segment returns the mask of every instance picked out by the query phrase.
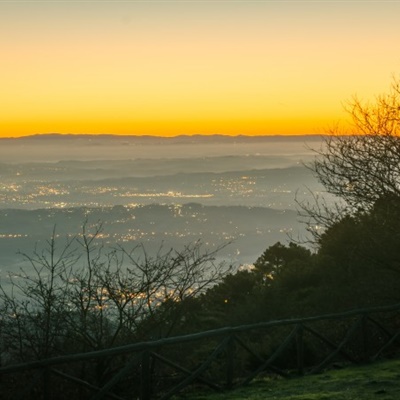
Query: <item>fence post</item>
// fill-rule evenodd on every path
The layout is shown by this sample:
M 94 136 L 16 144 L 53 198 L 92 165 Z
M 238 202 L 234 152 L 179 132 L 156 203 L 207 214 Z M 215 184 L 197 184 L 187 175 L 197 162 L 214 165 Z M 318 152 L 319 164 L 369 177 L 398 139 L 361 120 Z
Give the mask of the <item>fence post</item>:
M 368 336 L 368 325 L 367 316 L 368 315 L 364 314 L 361 317 L 361 335 L 362 355 L 362 361 L 365 362 L 369 362 L 369 351 L 368 347 L 369 343 Z
M 300 375 L 304 375 L 304 345 L 303 334 L 304 332 L 302 324 L 298 324 L 297 328 L 296 337 L 296 344 L 297 358 L 297 362 L 298 374 Z
M 150 352 L 147 350 L 142 353 L 141 374 L 141 392 L 140 399 L 143 400 L 150 400 L 151 398 L 151 379 L 150 356 Z
M 236 348 L 235 341 L 235 336 L 231 335 L 228 342 L 227 347 L 227 381 L 226 385 L 227 389 L 232 389 L 233 387 L 234 373 L 234 368 L 235 348 Z
M 43 394 L 43 399 L 45 400 L 49 400 L 50 398 L 50 368 L 45 366 L 42 372 L 42 376 Z

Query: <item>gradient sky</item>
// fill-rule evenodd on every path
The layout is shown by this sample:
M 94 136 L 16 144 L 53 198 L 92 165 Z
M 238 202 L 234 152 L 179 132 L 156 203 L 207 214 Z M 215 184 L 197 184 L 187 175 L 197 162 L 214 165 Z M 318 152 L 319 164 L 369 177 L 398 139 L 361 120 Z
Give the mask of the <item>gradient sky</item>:
M 392 77 L 400 72 L 400 1 L 250 1 L 211 0 L 153 1 L 6 1 L 0 2 L 0 137 L 18 136 L 40 133 L 97 133 L 170 135 L 187 134 L 297 134 L 320 133 L 336 122 L 344 120 L 343 103 L 355 94 L 362 98 L 370 98 L 388 89 Z

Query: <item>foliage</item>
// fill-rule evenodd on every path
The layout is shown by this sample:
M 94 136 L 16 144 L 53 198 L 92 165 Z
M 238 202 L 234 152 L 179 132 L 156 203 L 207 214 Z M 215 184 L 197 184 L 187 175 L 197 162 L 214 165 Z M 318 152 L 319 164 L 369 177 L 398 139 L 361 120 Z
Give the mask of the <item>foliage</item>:
M 387 195 L 374 203 L 370 210 L 344 216 L 325 230 L 318 238 L 314 252 L 296 243 L 284 245 L 279 242 L 267 248 L 254 264 L 254 269 L 227 276 L 203 296 L 203 308 L 215 321 L 212 327 L 268 320 L 344 311 L 353 308 L 391 304 L 399 301 L 398 284 L 400 269 L 400 254 L 398 249 L 400 226 L 400 200 L 394 195 Z
M 235 273 L 229 274 L 223 278 L 221 282 L 208 290 L 200 299 L 204 314 L 203 323 L 203 327 L 212 328 L 230 325 L 235 325 L 252 321 L 254 317 L 254 311 L 253 307 L 257 302 L 257 295 L 260 291 L 259 285 L 260 283 L 258 276 L 252 271 L 246 270 L 240 270 Z
M 279 241 L 277 243 L 271 246 L 258 258 L 254 264 L 255 269 L 262 274 L 275 276 L 281 273 L 283 269 L 288 268 L 293 261 L 308 261 L 311 256 L 311 252 L 307 249 L 291 241 L 288 246 L 282 245 Z

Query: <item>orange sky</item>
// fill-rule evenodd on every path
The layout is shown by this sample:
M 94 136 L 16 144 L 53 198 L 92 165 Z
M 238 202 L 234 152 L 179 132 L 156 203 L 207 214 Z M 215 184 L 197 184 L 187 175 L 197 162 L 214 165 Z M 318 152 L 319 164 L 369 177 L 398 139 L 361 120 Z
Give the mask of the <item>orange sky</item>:
M 168 1 L 22 1 L 0 2 L 0 137 L 18 136 L 39 133 L 95 133 L 172 135 L 185 134 L 295 134 L 322 133 L 330 124 L 345 119 L 341 104 L 355 94 L 366 99 L 387 90 L 392 75 L 398 73 L 400 65 L 400 28 L 398 22 L 400 2 L 336 1 L 232 1 L 228 0 Z

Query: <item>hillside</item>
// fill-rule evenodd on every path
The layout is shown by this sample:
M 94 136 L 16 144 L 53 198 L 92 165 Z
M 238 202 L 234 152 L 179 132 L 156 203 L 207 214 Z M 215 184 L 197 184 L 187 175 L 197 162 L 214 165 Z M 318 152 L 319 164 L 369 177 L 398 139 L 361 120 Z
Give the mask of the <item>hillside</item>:
M 292 379 L 260 380 L 249 386 L 221 394 L 207 393 L 194 394 L 187 396 L 188 400 L 259 400 L 263 399 L 284 400 L 368 400 L 376 399 L 385 400 L 400 399 L 400 360 L 392 360 L 356 367 L 349 367 L 338 370 L 333 370 L 320 374 Z

